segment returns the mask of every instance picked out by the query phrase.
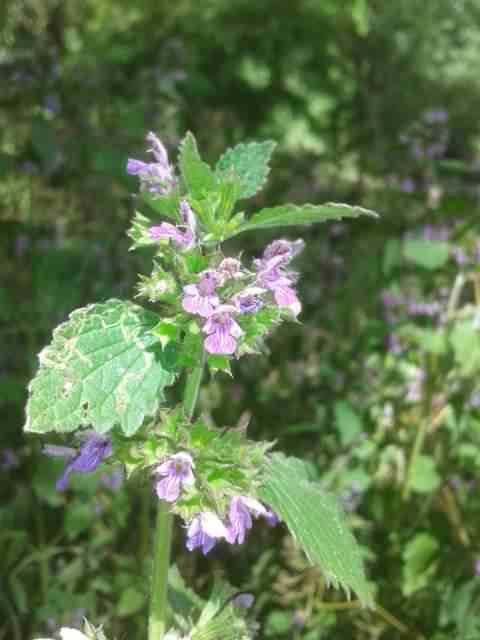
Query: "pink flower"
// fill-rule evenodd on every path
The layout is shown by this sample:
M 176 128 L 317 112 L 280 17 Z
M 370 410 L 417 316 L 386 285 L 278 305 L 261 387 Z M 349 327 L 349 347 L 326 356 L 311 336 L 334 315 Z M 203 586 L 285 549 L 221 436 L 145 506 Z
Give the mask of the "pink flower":
M 247 287 L 233 296 L 232 301 L 240 314 L 250 314 L 255 313 L 261 309 L 264 304 L 260 296 L 266 292 L 266 289 L 252 286 L 251 287 Z
M 296 317 L 300 312 L 302 307 L 295 290 L 293 286 L 297 278 L 296 274 L 285 269 L 292 259 L 302 251 L 304 247 L 304 243 L 301 239 L 294 241 L 280 239 L 274 241 L 267 246 L 263 254 L 262 259 L 253 261 L 258 274 L 257 277 L 257 284 L 262 287 L 271 291 L 277 305 L 283 307 L 288 308 Z
M 252 528 L 252 514 L 256 517 L 260 516 L 265 517 L 270 525 L 275 525 L 278 521 L 278 517 L 273 512 L 269 510 L 256 499 L 246 496 L 236 496 L 232 498 L 229 511 L 228 542 L 233 543 L 243 544 L 247 531 Z
M 187 532 L 187 549 L 191 551 L 198 547 L 201 547 L 203 554 L 207 555 L 219 539 L 228 539 L 229 533 L 226 527 L 217 515 L 212 512 L 203 512 L 194 517 L 189 526 Z
M 148 191 L 153 194 L 165 194 L 171 191 L 175 183 L 175 178 L 173 173 L 173 169 L 168 162 L 168 156 L 164 146 L 151 131 L 147 136 L 147 141 L 153 146 L 147 151 L 153 153 L 156 162 L 148 163 L 134 159 L 128 159 L 127 166 L 127 173 L 131 175 L 137 175 L 140 179 L 141 190 Z
M 203 332 L 208 336 L 205 340 L 204 344 L 206 351 L 212 354 L 227 355 L 231 355 L 236 351 L 237 345 L 237 339 L 241 337 L 243 333 L 240 327 L 232 317 L 232 314 L 236 313 L 237 309 L 231 305 L 221 305 L 210 315 L 203 327 Z
M 183 290 L 185 295 L 182 300 L 182 308 L 189 313 L 195 314 L 207 318 L 212 315 L 215 309 L 220 303 L 219 297 L 214 292 L 221 282 L 221 278 L 215 270 L 206 270 L 200 274 L 200 280 L 198 284 L 194 284 L 186 285 Z
M 262 269 L 258 272 L 257 281 L 260 286 L 271 291 L 277 305 L 283 307 L 288 308 L 296 317 L 300 312 L 302 307 L 295 290 L 292 285 L 295 283 L 296 275 L 285 271 L 282 267 L 283 257 L 278 256 L 271 259 L 266 262 L 262 261 Z
M 223 282 L 233 278 L 235 280 L 243 278 L 242 266 L 240 260 L 233 258 L 224 258 L 218 266 L 218 272 L 223 278 Z
M 192 249 L 195 245 L 196 239 L 196 219 L 194 214 L 186 200 L 180 201 L 180 209 L 183 225 L 181 226 L 176 226 L 170 223 L 165 222 L 157 226 L 150 227 L 150 235 L 154 240 L 169 239 L 176 243 L 178 247 L 184 250 Z
M 164 477 L 156 483 L 156 491 L 159 498 L 168 502 L 175 502 L 179 497 L 182 485 L 192 486 L 195 482 L 193 472 L 194 464 L 190 454 L 182 452 L 173 455 L 155 469 L 154 473 Z

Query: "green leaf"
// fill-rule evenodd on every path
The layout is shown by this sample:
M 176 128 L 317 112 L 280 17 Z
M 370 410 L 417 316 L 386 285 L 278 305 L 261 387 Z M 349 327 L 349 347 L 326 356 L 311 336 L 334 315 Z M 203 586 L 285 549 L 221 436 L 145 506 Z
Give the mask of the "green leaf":
M 266 181 L 270 169 L 268 165 L 276 143 L 272 141 L 267 141 L 260 143 L 240 144 L 226 151 L 219 160 L 216 167 L 216 172 L 220 175 L 229 173 L 238 178 L 240 189 L 239 188 L 238 198 L 248 198 L 254 195 L 262 188 Z
M 412 490 L 418 493 L 429 493 L 436 490 L 441 485 L 441 478 L 436 469 L 435 462 L 432 457 L 425 455 L 419 455 L 416 459 L 411 471 L 409 485 Z
M 436 570 L 436 564 L 434 560 L 440 545 L 437 540 L 427 533 L 419 533 L 408 543 L 403 552 L 403 558 L 404 562 L 403 571 L 403 583 L 402 588 L 403 594 L 407 597 L 424 587 L 428 586 Z
M 180 199 L 178 195 L 166 195 L 160 196 L 151 194 L 147 191 L 145 191 L 140 194 L 141 199 L 146 203 L 151 210 L 163 217 L 164 216 L 169 218 L 175 222 L 179 222 L 181 221 L 179 213 L 179 209 Z
M 132 587 L 127 587 L 122 593 L 116 608 L 117 615 L 121 617 L 126 617 L 134 614 L 141 610 L 146 605 L 146 599 L 144 594 L 138 590 Z
M 51 431 L 68 432 L 82 426 L 91 426 L 99 433 L 107 432 L 118 424 L 127 436 L 133 434 L 142 424 L 145 418 L 155 414 L 162 399 L 162 390 L 174 382 L 176 375 L 171 363 L 171 353 L 166 354 L 162 349 L 160 339 L 151 333 L 160 320 L 160 316 L 132 303 L 114 299 L 102 304 L 94 304 L 71 312 L 69 319 L 54 331 L 52 343 L 39 354 L 40 368 L 30 385 L 25 431 L 41 433 Z
M 340 585 L 349 594 L 351 588 L 365 606 L 373 606 L 372 593 L 371 588 L 365 577 L 359 548 L 334 497 L 323 492 L 317 484 L 298 474 L 298 468 L 301 462 L 294 459 L 286 458 L 280 454 L 274 454 L 269 461 L 265 480 L 258 495 L 284 520 L 292 534 L 304 551 L 312 564 L 319 566 L 328 582 L 336 586 Z
M 480 368 L 480 333 L 474 328 L 472 320 L 468 319 L 457 322 L 451 332 L 450 340 L 454 350 L 455 360 L 459 367 L 462 374 L 467 376 L 474 375 Z
M 215 187 L 216 181 L 213 173 L 208 164 L 203 161 L 200 156 L 195 139 L 192 133 L 188 132 L 180 144 L 179 163 L 180 170 L 187 189 L 194 199 L 202 199 L 210 191 Z
M 445 265 L 449 257 L 450 248 L 448 243 L 439 241 L 432 241 L 421 239 L 413 239 L 405 242 L 404 247 L 404 257 L 410 261 L 429 270 L 434 270 Z
M 361 418 L 358 416 L 349 403 L 342 401 L 340 401 L 335 404 L 335 411 L 336 425 L 339 432 L 342 445 L 345 446 L 350 444 L 355 441 L 363 430 L 363 426 Z
M 244 223 L 239 226 L 233 235 L 246 231 L 272 228 L 279 227 L 303 225 L 324 222 L 346 218 L 356 218 L 362 215 L 373 217 L 379 216 L 375 212 L 361 207 L 337 203 L 327 203 L 322 205 L 316 205 L 308 204 L 299 206 L 291 204 L 283 205 L 271 208 L 266 208 L 261 210 Z

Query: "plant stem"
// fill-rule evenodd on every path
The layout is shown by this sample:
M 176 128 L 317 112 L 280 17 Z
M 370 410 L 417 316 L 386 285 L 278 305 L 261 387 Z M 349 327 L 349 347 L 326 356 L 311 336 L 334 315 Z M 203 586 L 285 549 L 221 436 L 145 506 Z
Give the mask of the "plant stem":
M 152 578 L 150 612 L 148 626 L 148 640 L 162 640 L 167 630 L 168 599 L 167 601 L 168 577 L 173 519 L 167 503 L 163 501 L 159 501 L 154 539 L 154 546 L 153 573 Z M 195 409 L 204 367 L 205 358 L 203 352 L 199 365 L 187 376 L 183 402 L 185 417 L 190 421 Z
M 201 380 L 203 373 L 205 361 L 205 355 L 203 351 L 199 365 L 199 366 L 192 370 L 192 372 L 187 377 L 183 402 L 184 414 L 187 419 L 191 420 L 194 412 L 198 397 Z
M 159 501 L 154 542 L 154 554 L 153 571 L 151 589 L 151 597 L 150 612 L 148 634 L 148 640 L 162 640 L 166 631 L 168 573 L 170 561 L 170 554 L 171 538 L 173 517 L 169 510 L 169 506 L 163 501 Z

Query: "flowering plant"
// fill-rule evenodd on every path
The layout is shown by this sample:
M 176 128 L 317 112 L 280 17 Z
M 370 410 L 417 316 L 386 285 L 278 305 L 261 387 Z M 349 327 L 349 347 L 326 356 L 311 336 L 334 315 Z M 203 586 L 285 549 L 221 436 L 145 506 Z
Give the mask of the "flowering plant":
M 286 205 L 263 209 L 248 218 L 234 209 L 237 202 L 256 194 L 266 180 L 273 142 L 241 144 L 223 154 L 214 170 L 200 157 L 194 137 L 188 133 L 180 145 L 177 170 L 171 163 L 161 142 L 152 132 L 147 136 L 153 161 L 128 160 L 126 172 L 139 178 L 138 210 L 129 231 L 133 249 L 153 249 L 153 268 L 149 275 L 140 277 L 137 297 L 147 300 L 148 308 L 129 301 L 113 300 L 76 310 L 54 331 L 52 343 L 39 354 L 40 368 L 30 385 L 25 431 L 43 434 L 52 430 L 64 434 L 78 430 L 79 448 L 47 444 L 44 453 L 67 458 L 65 470 L 57 484 L 58 491 L 66 491 L 71 473 L 90 473 L 104 462 L 124 465 L 128 476 L 149 477 L 159 499 L 152 579 L 149 640 L 181 632 L 191 638 L 251 638 L 253 633 L 227 587 L 217 587 L 206 607 L 183 614 L 169 611 L 167 585 L 173 514 L 184 522 L 187 548 L 208 554 L 218 543 L 243 544 L 255 518 L 264 518 L 271 526 L 283 520 L 312 563 L 319 565 L 327 581 L 355 592 L 364 605 L 372 605 L 371 587 L 366 580 L 354 538 L 346 526 L 335 500 L 312 482 L 306 464 L 272 451 L 274 443 L 251 441 L 243 429 L 218 428 L 194 415 L 201 379 L 206 368 L 213 377 L 220 371 L 231 375 L 231 364 L 244 355 L 261 353 L 270 331 L 284 321 L 296 320 L 302 308 L 296 289 L 298 275 L 290 265 L 303 248 L 303 240 L 276 239 L 265 248 L 262 255 L 249 264 L 223 253 L 222 242 L 240 233 L 376 214 L 363 208 L 334 203 L 302 206 Z M 164 391 L 182 375 L 186 378 L 182 404 L 176 406 L 166 403 Z

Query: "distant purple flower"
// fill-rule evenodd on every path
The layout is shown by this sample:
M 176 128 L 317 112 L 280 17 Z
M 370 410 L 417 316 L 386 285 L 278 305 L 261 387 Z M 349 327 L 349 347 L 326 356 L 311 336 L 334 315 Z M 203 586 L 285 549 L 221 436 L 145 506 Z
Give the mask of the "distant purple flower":
M 134 159 L 128 159 L 127 166 L 127 174 L 134 175 L 140 177 L 141 189 L 148 191 L 153 194 L 165 194 L 170 192 L 174 186 L 175 180 L 172 167 L 170 166 L 165 148 L 159 139 L 151 131 L 147 136 L 147 141 L 153 146 L 147 151 L 154 155 L 155 162 L 149 163 Z
M 231 355 L 236 351 L 237 345 L 237 339 L 243 335 L 241 328 L 233 318 L 232 315 L 237 313 L 237 309 L 231 305 L 221 305 L 215 309 L 213 313 L 209 316 L 202 329 L 207 336 L 204 343 L 206 351 L 212 354 L 227 355 Z
M 109 473 L 101 474 L 100 481 L 103 486 L 113 492 L 117 492 L 123 485 L 125 480 L 125 474 L 122 466 L 118 466 Z
M 261 516 L 265 517 L 270 524 L 276 524 L 275 520 L 276 516 L 265 507 L 257 500 L 253 498 L 245 496 L 234 496 L 231 501 L 229 511 L 228 541 L 231 543 L 243 544 L 247 532 L 252 526 L 252 514 L 256 517 Z
M 447 226 L 443 226 L 425 225 L 423 229 L 423 239 L 431 241 L 448 241 L 450 234 L 450 230 Z
M 95 471 L 104 459 L 110 456 L 112 452 L 112 445 L 109 437 L 92 434 L 90 434 L 80 448 L 79 453 L 74 449 L 66 447 L 58 447 L 54 445 L 46 445 L 43 450 L 47 455 L 70 459 L 61 477 L 57 482 L 56 487 L 58 491 L 64 491 L 67 487 L 70 474 L 74 472 L 83 474 Z
M 446 109 L 440 108 L 436 108 L 425 111 L 422 116 L 425 123 L 430 125 L 435 124 L 445 124 L 448 120 L 448 113 Z
M 415 190 L 415 183 L 413 179 L 409 177 L 405 177 L 400 183 L 400 190 L 405 193 L 410 194 L 414 192 Z
M 196 314 L 208 319 L 220 303 L 220 298 L 215 294 L 216 288 L 221 284 L 221 277 L 215 270 L 206 270 L 200 274 L 200 281 L 196 284 L 187 285 L 183 288 L 184 294 L 182 301 L 182 308 L 189 313 Z
M 180 249 L 189 250 L 195 246 L 196 240 L 196 219 L 194 214 L 186 200 L 180 201 L 180 211 L 183 223 L 183 226 L 176 226 L 170 223 L 164 222 L 157 226 L 150 227 L 150 235 L 154 240 L 171 239 Z
M 267 291 L 259 287 L 248 287 L 238 293 L 232 298 L 232 302 L 241 314 L 250 314 L 255 313 L 261 309 L 264 305 L 264 304 L 260 296 Z
M 476 560 L 474 564 L 474 575 L 478 577 L 480 577 L 480 559 L 476 559 Z
M 480 391 L 477 390 L 472 393 L 468 402 L 468 407 L 471 408 L 476 409 L 480 409 Z
M 422 369 L 417 369 L 412 380 L 408 383 L 407 388 L 406 401 L 415 403 L 420 401 L 422 397 L 423 393 L 423 385 L 426 378 L 426 372 Z
M 255 599 L 253 594 L 249 593 L 241 593 L 237 595 L 232 599 L 232 605 L 240 609 L 249 609 L 253 604 Z
M 192 486 L 194 483 L 194 476 L 192 470 L 195 466 L 189 453 L 181 452 L 171 456 L 163 463 L 157 467 L 153 473 L 164 477 L 156 483 L 156 492 L 159 498 L 168 502 L 175 502 L 179 497 L 182 485 Z
M 0 469 L 7 471 L 8 470 L 18 467 L 20 464 L 19 458 L 13 449 L 7 448 L 1 452 L 0 457 Z
M 413 301 L 410 301 L 407 308 L 408 312 L 411 316 L 425 316 L 432 317 L 440 313 L 441 309 L 441 305 L 437 302 L 429 303 L 425 303 Z
M 469 258 L 467 254 L 462 248 L 458 247 L 454 247 L 452 250 L 452 254 L 454 258 L 454 259 L 458 266 L 464 266 L 470 262 Z
M 61 109 L 61 105 L 59 100 L 57 96 L 53 95 L 47 95 L 44 99 L 43 105 L 45 110 L 52 115 L 56 115 Z
M 187 540 L 186 545 L 188 550 L 191 551 L 198 547 L 202 549 L 203 554 L 207 555 L 210 551 L 220 539 L 228 539 L 229 535 L 228 530 L 218 516 L 212 512 L 203 512 L 194 517 L 189 526 L 187 532 Z

